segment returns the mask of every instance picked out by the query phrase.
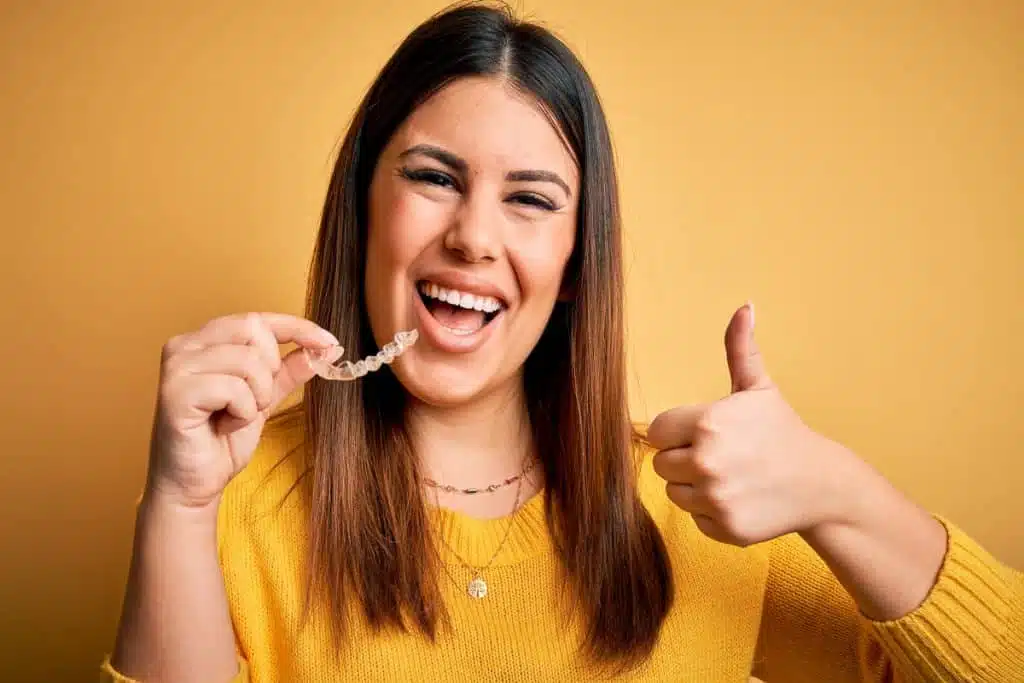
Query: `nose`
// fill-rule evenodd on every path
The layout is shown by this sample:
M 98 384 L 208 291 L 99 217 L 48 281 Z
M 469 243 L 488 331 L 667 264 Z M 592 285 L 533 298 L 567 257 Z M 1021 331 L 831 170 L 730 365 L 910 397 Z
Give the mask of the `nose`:
M 500 200 L 487 197 L 480 193 L 466 195 L 454 217 L 451 225 L 445 235 L 444 244 L 447 249 L 455 253 L 466 262 L 473 263 L 490 262 L 497 259 L 501 248 L 501 216 L 495 205 L 500 205 Z

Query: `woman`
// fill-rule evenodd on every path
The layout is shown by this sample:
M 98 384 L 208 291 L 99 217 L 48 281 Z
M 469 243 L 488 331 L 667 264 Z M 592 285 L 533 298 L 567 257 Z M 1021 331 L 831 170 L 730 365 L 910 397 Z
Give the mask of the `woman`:
M 549 33 L 499 10 L 465 6 L 434 17 L 410 35 L 379 75 L 354 117 L 331 180 L 313 262 L 306 319 L 271 313 L 221 318 L 166 344 L 146 492 L 139 508 L 135 548 L 116 647 L 104 670 L 108 680 L 177 681 L 505 680 L 581 680 L 613 675 L 640 681 L 742 681 L 752 672 L 768 681 L 1024 681 L 1024 581 L 948 523 L 918 509 L 845 448 L 805 427 L 772 383 L 753 342 L 753 307 L 735 312 L 724 340 L 734 393 L 710 405 L 681 407 L 658 416 L 642 439 L 627 417 L 618 197 L 608 131 L 593 85 L 571 52 Z M 305 351 L 344 346 L 348 357 L 366 357 L 405 330 L 418 330 L 419 340 L 391 365 L 351 383 L 316 380 Z M 267 421 L 270 410 L 304 384 L 302 404 Z M 300 346 L 282 360 L 277 343 Z

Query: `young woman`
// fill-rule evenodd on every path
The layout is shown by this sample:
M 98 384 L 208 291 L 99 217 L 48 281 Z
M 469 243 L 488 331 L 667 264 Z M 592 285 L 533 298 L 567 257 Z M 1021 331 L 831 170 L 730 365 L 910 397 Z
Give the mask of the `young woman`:
M 681 407 L 659 416 L 641 438 L 627 416 L 618 193 L 608 130 L 594 87 L 576 57 L 550 33 L 499 10 L 476 6 L 449 10 L 418 27 L 385 66 L 358 110 L 332 175 L 315 252 L 305 319 L 279 314 L 246 314 L 219 319 L 165 344 L 146 491 L 138 511 L 135 547 L 116 647 L 102 668 L 108 680 L 179 681 L 505 680 L 570 681 L 612 676 L 639 681 L 744 681 L 751 672 L 769 681 L 1024 681 L 1024 578 L 993 558 L 950 523 L 920 510 L 847 449 L 806 427 L 774 386 L 753 340 L 754 310 L 744 305 L 733 316 L 724 338 L 733 394 L 708 405 Z M 390 365 L 350 383 L 315 378 L 306 350 L 329 350 L 340 343 L 351 360 L 375 353 L 397 333 L 412 329 L 420 338 Z M 302 404 L 268 419 L 283 398 L 304 384 Z M 282 360 L 278 343 L 300 346 Z

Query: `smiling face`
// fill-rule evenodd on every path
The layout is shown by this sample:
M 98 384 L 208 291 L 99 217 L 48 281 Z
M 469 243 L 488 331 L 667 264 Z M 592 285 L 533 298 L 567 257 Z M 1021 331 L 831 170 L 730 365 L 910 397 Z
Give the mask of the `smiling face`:
M 394 134 L 378 160 L 370 186 L 366 289 L 366 305 L 375 340 L 382 345 L 400 330 L 418 329 L 419 341 L 392 367 L 406 389 L 419 400 L 438 406 L 458 405 L 492 392 L 506 390 L 520 382 L 523 363 L 542 333 L 563 286 L 563 273 L 574 246 L 579 186 L 577 166 L 558 132 L 536 102 L 501 79 L 473 77 L 454 81 L 417 108 Z

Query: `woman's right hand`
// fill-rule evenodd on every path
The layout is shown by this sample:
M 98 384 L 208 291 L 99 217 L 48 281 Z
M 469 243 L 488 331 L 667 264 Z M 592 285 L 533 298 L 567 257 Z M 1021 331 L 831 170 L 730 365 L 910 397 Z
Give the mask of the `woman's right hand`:
M 156 413 L 152 432 L 147 492 L 186 507 L 206 507 L 216 503 L 229 481 L 246 466 L 258 442 L 268 415 L 279 402 L 314 375 L 302 352 L 303 348 L 319 349 L 338 344 L 337 339 L 311 321 L 294 316 L 272 313 L 249 313 L 216 318 L 196 331 L 174 337 L 163 346 Z M 277 344 L 295 342 L 299 347 L 282 359 Z

